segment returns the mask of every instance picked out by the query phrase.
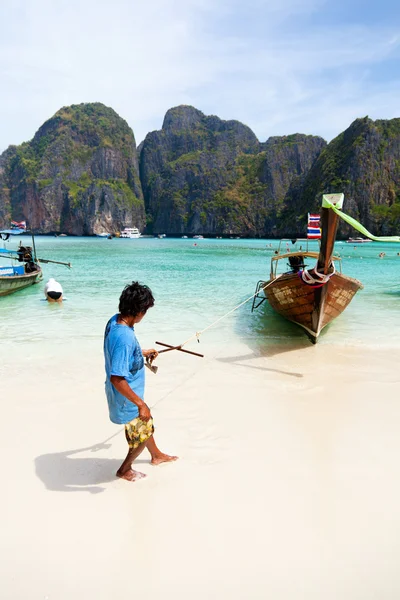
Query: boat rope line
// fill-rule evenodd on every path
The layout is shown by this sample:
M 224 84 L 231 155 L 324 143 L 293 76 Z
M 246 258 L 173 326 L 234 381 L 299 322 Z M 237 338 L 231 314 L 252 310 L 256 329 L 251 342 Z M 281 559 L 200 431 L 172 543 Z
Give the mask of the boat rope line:
M 265 289 L 279 278 L 279 275 L 277 278 L 261 287 L 258 291 L 248 298 L 226 313 L 220 317 L 212 323 L 203 329 L 197 332 L 191 336 L 184 342 L 179 346 L 173 349 L 179 349 L 195 338 L 200 342 L 200 335 L 209 329 L 213 327 L 223 319 L 237 310 L 242 306 L 254 298 L 260 291 Z M 188 381 L 193 375 L 192 372 L 184 381 L 180 383 L 172 390 L 171 390 L 150 406 L 151 410 L 157 405 L 163 401 L 174 392 Z
M 344 213 L 328 200 L 325 195 L 323 195 L 322 202 L 322 207 L 331 209 L 341 218 L 349 224 L 355 229 L 367 237 L 375 241 L 382 242 L 400 242 L 400 236 L 375 236 L 368 231 L 362 224 L 352 217 Z
M 213 322 L 202 330 L 196 332 L 179 346 L 182 347 L 192 340 L 196 338 L 199 343 L 200 341 L 200 335 L 207 331 L 228 316 L 237 310 L 242 306 L 254 298 L 261 290 L 265 290 L 268 286 L 275 282 L 277 278 L 268 283 L 248 298 L 226 313 Z
M 332 263 L 333 271 L 328 274 L 320 273 L 317 269 L 317 267 L 311 272 L 306 269 L 304 269 L 298 273 L 302 282 L 314 288 L 321 287 L 328 283 L 331 277 L 336 273 L 336 269 L 333 261 Z

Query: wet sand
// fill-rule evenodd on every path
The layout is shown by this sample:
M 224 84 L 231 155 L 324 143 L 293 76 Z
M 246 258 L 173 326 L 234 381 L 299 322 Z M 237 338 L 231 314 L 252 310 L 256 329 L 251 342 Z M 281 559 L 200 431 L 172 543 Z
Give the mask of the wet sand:
M 125 597 L 158 600 L 194 600 L 207 598 L 297 600 L 394 600 L 400 597 L 400 494 L 399 475 L 400 453 L 400 349 L 321 345 L 259 353 L 239 342 L 233 347 L 200 348 L 208 355 L 203 360 L 171 353 L 158 358 L 159 374 L 147 373 L 147 400 L 155 418 L 157 443 L 163 451 L 180 455 L 179 462 L 152 468 L 145 452 L 135 464 L 148 478 L 133 484 L 115 478 L 115 472 L 127 452 L 122 428 L 109 423 L 103 389 L 102 355 L 55 357 L 51 372 L 45 362 L 33 361 L 7 369 L 2 375 L 3 413 L 1 423 L 3 491 L 0 500 L 3 518 L 1 575 L 3 598 L 36 600 L 107 599 Z

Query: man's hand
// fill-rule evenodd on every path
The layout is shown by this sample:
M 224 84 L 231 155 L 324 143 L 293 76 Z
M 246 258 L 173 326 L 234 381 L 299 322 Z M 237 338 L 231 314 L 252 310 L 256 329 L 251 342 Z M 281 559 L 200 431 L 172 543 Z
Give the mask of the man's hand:
M 149 408 L 144 402 L 139 408 L 139 417 L 142 421 L 147 422 L 151 417 L 151 413 Z
M 150 349 L 146 350 L 142 350 L 142 353 L 144 357 L 149 359 L 150 363 L 151 364 L 158 355 L 158 351 L 154 349 Z

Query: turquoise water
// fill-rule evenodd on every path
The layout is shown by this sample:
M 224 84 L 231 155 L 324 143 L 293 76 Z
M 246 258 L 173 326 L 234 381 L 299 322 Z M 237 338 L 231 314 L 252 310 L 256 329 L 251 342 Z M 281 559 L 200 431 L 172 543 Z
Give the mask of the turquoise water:
M 156 339 L 174 344 L 186 340 L 190 335 L 206 326 L 254 293 L 257 280 L 268 280 L 271 256 L 278 242 L 270 240 L 210 240 L 142 238 L 138 240 L 87 238 L 58 238 L 38 236 L 36 242 L 38 257 L 72 262 L 72 270 L 58 265 L 43 265 L 44 282 L 0 300 L 0 329 L 3 364 L 28 348 L 38 356 L 46 357 L 54 351 L 67 353 L 99 351 L 105 322 L 117 311 L 119 294 L 126 284 L 136 279 L 151 286 L 157 303 L 147 315 L 138 332 L 142 345 L 153 345 Z M 347 310 L 322 333 L 319 344 L 342 344 L 399 347 L 400 297 L 400 244 L 380 244 L 376 242 L 357 246 L 338 242 L 335 250 L 342 255 L 343 273 L 361 280 L 365 287 L 355 297 Z M 194 343 L 192 348 L 206 351 L 209 346 L 233 345 L 239 340 L 254 348 L 272 350 L 281 345 L 307 346 L 309 342 L 301 329 L 281 318 L 265 303 L 253 314 L 249 302 L 201 337 L 201 346 Z M 61 282 L 67 299 L 61 306 L 42 301 L 44 284 L 50 276 Z M 387 255 L 382 259 L 377 256 L 382 250 Z

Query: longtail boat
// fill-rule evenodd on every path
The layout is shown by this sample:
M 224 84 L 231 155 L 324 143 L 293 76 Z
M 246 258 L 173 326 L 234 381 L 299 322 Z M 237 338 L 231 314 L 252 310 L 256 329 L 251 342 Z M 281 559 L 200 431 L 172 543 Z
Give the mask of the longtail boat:
M 334 211 L 322 206 L 320 218 L 320 252 L 308 251 L 308 240 L 288 240 L 285 248 L 281 241 L 278 251 L 271 259 L 271 269 L 269 281 L 258 281 L 252 311 L 266 300 L 279 314 L 302 327 L 315 345 L 323 328 L 341 314 L 348 305 L 357 291 L 363 287 L 360 281 L 342 274 L 340 257 L 334 255 L 334 247 L 339 217 Z M 344 194 L 328 194 L 322 196 L 339 209 L 343 207 Z M 288 260 L 289 272 L 277 274 L 278 264 Z M 306 259 L 316 259 L 316 266 L 307 270 Z M 289 241 L 296 245 L 296 249 L 290 250 Z M 317 235 L 310 234 L 310 238 L 316 239 Z M 299 249 L 298 242 L 303 242 L 305 249 L 301 244 Z
M 32 246 L 22 245 L 22 241 L 15 251 L 6 247 L 0 248 L 0 259 L 5 259 L 20 263 L 16 265 L 11 263 L 6 265 L 0 266 L 0 297 L 8 295 L 40 282 L 43 277 L 42 269 L 39 263 L 52 263 L 65 265 L 71 267 L 70 263 L 56 261 L 45 259 L 39 259 L 36 254 L 35 241 L 34 236 L 32 231 Z M 19 235 L 26 232 L 26 225 L 24 221 L 24 229 L 14 228 L 7 230 L 0 230 L 0 237 L 4 242 L 9 240 L 10 236 Z

